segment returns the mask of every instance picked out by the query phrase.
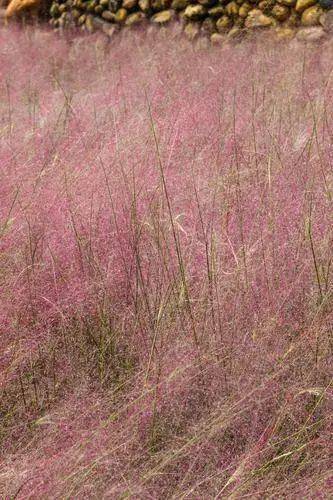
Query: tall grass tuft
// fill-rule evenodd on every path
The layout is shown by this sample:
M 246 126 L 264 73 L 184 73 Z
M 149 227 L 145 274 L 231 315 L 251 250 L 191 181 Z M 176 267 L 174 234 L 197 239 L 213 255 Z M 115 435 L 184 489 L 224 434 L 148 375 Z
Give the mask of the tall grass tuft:
M 332 493 L 330 435 L 332 427 L 332 296 L 333 94 L 331 44 L 303 48 L 297 41 L 283 46 L 263 37 L 222 48 L 205 49 L 162 30 L 148 36 L 124 31 L 111 45 L 98 36 L 58 36 L 45 29 L 0 30 L 0 165 L 0 273 L 1 295 L 0 322 L 1 344 L 0 367 L 0 490 L 2 498 L 139 498 L 143 499 L 252 498 L 328 498 Z

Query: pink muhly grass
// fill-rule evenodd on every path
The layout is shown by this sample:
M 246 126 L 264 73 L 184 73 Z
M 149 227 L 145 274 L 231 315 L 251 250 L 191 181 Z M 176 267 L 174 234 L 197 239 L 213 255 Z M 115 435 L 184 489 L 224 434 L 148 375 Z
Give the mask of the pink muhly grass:
M 79 36 L 60 37 L 45 30 L 6 31 L 0 31 L 1 58 L 0 229 L 1 289 L 0 331 L 1 441 L 0 494 L 5 498 L 194 498 L 329 497 L 332 490 L 329 440 L 332 414 L 332 116 L 331 45 L 306 48 L 295 42 L 283 47 L 263 38 L 220 49 L 205 49 L 161 31 L 146 38 L 140 33 L 124 33 L 109 46 L 103 38 Z

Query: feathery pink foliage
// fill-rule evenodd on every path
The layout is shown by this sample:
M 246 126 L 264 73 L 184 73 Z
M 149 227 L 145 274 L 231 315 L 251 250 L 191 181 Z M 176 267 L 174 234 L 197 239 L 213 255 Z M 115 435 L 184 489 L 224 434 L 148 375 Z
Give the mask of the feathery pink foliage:
M 292 498 L 329 497 L 332 487 L 329 439 L 332 421 L 332 268 L 333 124 L 332 45 L 306 48 L 294 41 L 284 47 L 262 37 L 233 46 L 206 49 L 179 38 L 170 30 L 143 34 L 125 32 L 109 45 L 104 39 L 93 36 L 60 37 L 45 30 L 1 30 L 0 35 L 1 172 L 0 185 L 1 332 L 0 379 L 2 403 L 0 489 L 3 498 L 152 498 Z

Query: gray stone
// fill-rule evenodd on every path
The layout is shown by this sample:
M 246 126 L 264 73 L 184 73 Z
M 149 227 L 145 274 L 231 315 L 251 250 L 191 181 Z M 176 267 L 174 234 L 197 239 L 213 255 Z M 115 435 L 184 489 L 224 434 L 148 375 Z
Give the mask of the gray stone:
M 189 5 L 185 10 L 184 15 L 187 19 L 194 20 L 200 19 L 200 18 L 204 17 L 207 11 L 205 7 L 201 5 L 197 4 L 195 5 Z
M 323 40 L 326 36 L 326 34 L 323 28 L 319 26 L 315 26 L 315 27 L 304 28 L 299 30 L 297 33 L 296 38 L 299 40 L 307 42 L 315 42 Z
M 190 4 L 190 0 L 173 0 L 171 5 L 172 9 L 176 10 L 180 10 L 184 9 Z
M 330 11 L 323 13 L 320 17 L 319 21 L 322 26 L 326 32 L 333 32 L 333 10 L 330 10 Z
M 115 21 L 115 14 L 108 10 L 105 10 L 102 14 L 102 18 L 106 20 L 106 21 L 113 22 Z
M 126 27 L 127 26 L 132 26 L 141 23 L 145 18 L 145 14 L 142 12 L 135 12 L 137 13 L 130 14 L 127 18 L 125 22 Z
M 174 11 L 172 10 L 166 10 L 159 12 L 152 16 L 151 20 L 156 23 L 159 24 L 163 24 L 169 22 L 172 18 L 174 14 Z

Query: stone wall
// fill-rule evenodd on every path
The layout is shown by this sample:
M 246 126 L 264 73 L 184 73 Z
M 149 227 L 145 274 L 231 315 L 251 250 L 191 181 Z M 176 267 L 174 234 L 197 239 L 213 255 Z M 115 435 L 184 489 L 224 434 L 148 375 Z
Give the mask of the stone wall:
M 280 39 L 291 38 L 295 35 L 305 40 L 316 41 L 325 37 L 333 28 L 333 0 L 191 0 L 53 0 L 49 12 L 51 18 L 50 22 L 53 27 L 61 29 L 67 26 L 76 25 L 82 29 L 91 32 L 98 30 L 103 31 L 106 35 L 111 36 L 122 27 L 127 28 L 150 22 L 156 25 L 165 25 L 173 20 L 178 19 L 183 27 L 185 35 L 192 40 L 202 34 L 216 44 L 222 43 L 227 39 L 238 39 L 250 31 L 272 29 Z M 43 0 L 11 0 L 7 8 L 7 15 L 10 17 L 20 12 L 41 6 Z
M 330 30 L 333 13 L 328 11 L 333 5 L 333 0 L 231 0 L 198 0 L 194 1 L 186 0 L 54 0 L 50 10 L 52 18 L 51 23 L 54 27 L 62 27 L 73 23 L 91 32 L 100 29 L 110 36 L 121 27 L 129 27 L 149 21 L 156 24 L 161 25 L 169 23 L 172 19 L 179 18 L 184 25 L 184 32 L 188 38 L 193 39 L 200 34 L 207 36 L 214 43 L 222 42 L 227 37 L 237 37 L 252 29 L 262 29 L 273 28 L 277 36 L 283 38 L 291 37 L 299 31 L 298 35 L 312 39 L 318 39 L 325 36 L 325 32 Z

